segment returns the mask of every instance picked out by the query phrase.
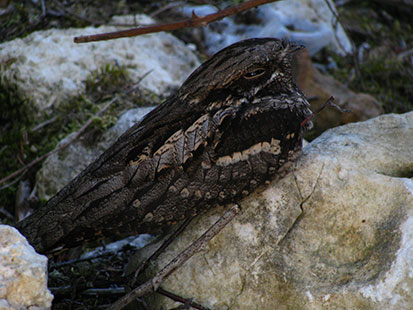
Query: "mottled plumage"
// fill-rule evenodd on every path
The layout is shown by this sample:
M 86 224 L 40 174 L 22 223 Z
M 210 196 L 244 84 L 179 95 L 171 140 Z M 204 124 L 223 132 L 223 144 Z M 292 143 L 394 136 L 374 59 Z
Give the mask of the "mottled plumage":
M 235 202 L 275 175 L 284 164 L 295 159 L 301 150 L 303 129 L 300 124 L 311 114 L 307 100 L 297 86 L 291 72 L 290 55 L 302 47 L 288 42 L 270 38 L 243 40 L 226 48 L 216 54 L 194 71 L 175 94 L 151 112 L 139 123 L 129 129 L 104 153 L 44 206 L 17 226 L 38 252 L 45 252 L 60 245 L 69 247 L 100 236 L 112 237 L 135 233 L 153 232 L 169 224 L 217 204 Z

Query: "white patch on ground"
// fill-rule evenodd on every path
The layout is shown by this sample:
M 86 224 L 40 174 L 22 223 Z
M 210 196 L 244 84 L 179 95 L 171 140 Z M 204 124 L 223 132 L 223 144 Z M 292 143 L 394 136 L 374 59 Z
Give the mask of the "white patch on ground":
M 152 235 L 146 234 L 142 234 L 138 236 L 131 236 L 126 238 L 109 244 L 101 247 L 96 248 L 84 254 L 81 258 L 84 259 L 90 258 L 102 255 L 106 253 L 116 253 L 121 251 L 124 246 L 128 245 L 134 247 L 138 250 L 142 248 L 154 240 L 156 238 Z
M 410 191 L 413 196 L 413 180 L 411 179 L 404 179 L 406 188 Z
M 310 291 L 306 291 L 306 295 L 311 303 L 312 301 L 313 303 L 314 299 Z
M 235 231 L 237 231 L 239 237 L 247 242 L 252 244 L 256 244 L 257 242 L 257 232 L 254 227 L 254 226 L 249 223 L 245 224 L 236 223 L 234 226 Z

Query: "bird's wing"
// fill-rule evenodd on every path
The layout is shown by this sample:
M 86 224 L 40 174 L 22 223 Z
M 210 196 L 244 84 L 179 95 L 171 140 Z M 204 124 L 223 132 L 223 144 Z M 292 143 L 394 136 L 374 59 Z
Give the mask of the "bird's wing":
M 29 241 L 40 253 L 60 243 L 62 239 L 75 244 L 85 239 L 96 237 L 95 227 L 101 227 L 100 222 L 102 218 L 121 213 L 129 204 L 138 191 L 144 192 L 153 186 L 155 176 L 167 165 L 168 145 L 164 142 L 171 137 L 179 140 L 179 134 L 173 134 L 181 132 L 187 140 L 192 138 L 193 148 L 202 143 L 198 134 L 204 124 L 200 121 L 196 127 L 191 127 L 201 115 L 201 110 L 190 109 L 175 98 L 171 98 L 152 111 L 139 123 L 133 126 L 122 135 L 116 142 L 57 194 L 29 217 L 18 223 L 17 228 L 27 237 Z M 158 158 L 158 167 L 153 169 L 154 157 Z M 192 149 L 187 145 L 181 147 L 181 152 Z M 152 160 L 142 160 L 146 156 Z M 139 207 L 135 212 L 139 215 Z

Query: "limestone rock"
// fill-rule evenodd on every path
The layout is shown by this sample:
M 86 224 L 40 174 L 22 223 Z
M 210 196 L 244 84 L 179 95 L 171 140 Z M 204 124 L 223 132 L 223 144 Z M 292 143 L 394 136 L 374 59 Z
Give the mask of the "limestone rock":
M 206 249 L 193 257 L 160 286 L 181 296 L 186 297 L 213 309 L 258 309 L 262 310 L 285 309 L 378 309 L 401 310 L 413 309 L 413 112 L 402 115 L 385 115 L 363 122 L 349 124 L 329 130 L 307 146 L 296 164 L 296 170 L 277 182 L 243 200 L 241 204 L 243 211 L 217 236 L 207 245 Z M 169 249 L 156 264 L 159 269 L 209 227 L 224 212 L 221 206 L 197 219 L 191 226 Z M 163 307 L 167 309 L 177 306 L 170 300 L 154 295 L 148 299 L 151 308 Z
M 121 116 L 116 124 L 106 132 L 102 136 L 99 140 L 91 144 L 83 142 L 81 138 L 74 142 L 64 149 L 48 157 L 43 164 L 41 169 L 36 173 L 36 183 L 39 199 L 48 200 L 67 184 L 91 163 L 112 144 L 113 144 L 120 135 L 137 122 L 146 114 L 155 107 L 144 107 L 129 110 Z M 69 135 L 58 144 L 63 144 L 73 135 Z
M 113 26 L 102 26 L 74 29 L 53 29 L 35 32 L 22 39 L 18 39 L 0 44 L 0 63 L 6 64 L 1 67 L 0 76 L 2 82 L 11 83 L 24 98 L 30 98 L 39 111 L 43 111 L 52 105 L 57 105 L 69 96 L 76 95 L 84 91 L 84 82 L 91 72 L 100 69 L 108 64 L 115 65 L 122 65 L 126 67 L 132 79 L 138 81 L 141 77 L 150 72 L 141 82 L 140 86 L 158 94 L 164 94 L 167 88 L 173 86 L 179 86 L 186 78 L 199 64 L 198 60 L 190 48 L 177 38 L 167 33 L 159 33 L 130 38 L 83 44 L 76 44 L 72 41 L 75 36 L 96 34 L 116 31 L 121 29 Z M 130 16 L 114 18 L 115 23 L 126 23 L 134 21 L 140 24 L 147 24 L 155 22 L 146 15 L 137 15 L 135 20 Z
M 53 296 L 47 288 L 47 259 L 46 257 L 36 253 L 26 240 L 15 228 L 5 225 L 0 225 L 0 309 L 5 310 L 22 310 L 26 309 L 37 310 L 50 309 Z

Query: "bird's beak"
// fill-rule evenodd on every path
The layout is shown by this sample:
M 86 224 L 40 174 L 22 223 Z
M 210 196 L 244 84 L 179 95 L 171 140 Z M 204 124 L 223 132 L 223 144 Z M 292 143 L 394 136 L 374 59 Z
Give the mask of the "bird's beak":
M 291 43 L 288 49 L 288 52 L 292 54 L 296 52 L 305 48 L 305 47 L 306 46 L 302 45 Z
M 287 41 L 288 40 L 283 40 L 283 50 L 280 54 L 282 60 L 285 56 L 291 57 L 292 54 L 296 53 L 296 52 L 305 48 L 305 46 L 303 45 Z

